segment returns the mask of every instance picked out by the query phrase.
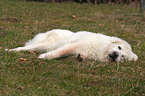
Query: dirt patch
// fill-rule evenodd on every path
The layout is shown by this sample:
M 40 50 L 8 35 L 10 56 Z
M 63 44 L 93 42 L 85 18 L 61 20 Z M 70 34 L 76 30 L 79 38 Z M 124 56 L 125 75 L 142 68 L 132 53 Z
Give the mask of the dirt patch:
M 18 19 L 14 18 L 4 18 L 0 20 L 2 21 L 11 22 L 20 23 L 20 21 Z

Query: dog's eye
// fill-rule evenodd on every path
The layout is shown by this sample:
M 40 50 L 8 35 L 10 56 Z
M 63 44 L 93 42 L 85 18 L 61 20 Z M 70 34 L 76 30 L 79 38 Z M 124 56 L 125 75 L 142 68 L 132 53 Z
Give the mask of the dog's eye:
M 120 51 L 122 49 L 119 45 L 118 48 Z

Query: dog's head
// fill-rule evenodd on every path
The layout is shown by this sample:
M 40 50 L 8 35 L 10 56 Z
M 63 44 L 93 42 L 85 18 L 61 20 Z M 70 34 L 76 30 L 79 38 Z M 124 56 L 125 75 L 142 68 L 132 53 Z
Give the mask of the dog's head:
M 126 61 L 135 61 L 139 58 L 138 57 L 135 53 L 133 53 L 130 45 L 125 41 L 117 38 L 115 41 L 114 39 L 110 45 L 109 44 L 107 57 L 110 61 L 115 61 L 119 62 L 119 61 L 123 62 Z

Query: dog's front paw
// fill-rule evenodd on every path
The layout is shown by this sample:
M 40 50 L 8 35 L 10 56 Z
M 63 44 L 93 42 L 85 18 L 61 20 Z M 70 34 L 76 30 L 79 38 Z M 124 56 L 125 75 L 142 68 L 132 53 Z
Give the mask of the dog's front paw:
M 51 60 L 52 58 L 51 54 L 46 53 L 39 55 L 39 57 L 38 58 Z
M 45 60 L 46 56 L 45 54 L 41 54 L 41 56 L 40 54 L 38 58 L 44 58 Z

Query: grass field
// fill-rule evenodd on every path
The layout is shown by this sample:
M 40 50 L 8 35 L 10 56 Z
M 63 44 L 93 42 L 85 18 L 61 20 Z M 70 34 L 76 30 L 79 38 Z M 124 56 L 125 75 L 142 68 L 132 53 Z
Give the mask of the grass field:
M 80 4 L 71 2 L 65 3 L 52 3 L 32 2 L 28 2 L 21 0 L 1 0 L 0 3 L 0 96 L 107 96 L 105 95 L 113 96 L 145 96 L 145 75 L 144 77 L 145 69 L 145 19 L 141 16 L 139 7 L 125 5 L 121 4 L 118 5 L 114 4 L 102 4 L 98 5 L 88 4 Z M 91 60 L 88 60 L 84 62 L 78 62 L 75 57 L 70 57 L 65 59 L 55 60 L 47 60 L 37 59 L 40 53 L 34 54 L 27 52 L 17 52 L 19 53 L 11 52 L 9 53 L 4 51 L 5 48 L 14 48 L 20 46 L 24 46 L 25 42 L 32 38 L 38 33 L 53 29 L 57 29 L 59 28 L 64 29 L 68 29 L 72 31 L 78 31 L 83 30 L 95 32 L 99 32 L 104 34 L 112 36 L 116 36 L 125 40 L 129 42 L 132 47 L 134 52 L 139 56 L 139 60 L 136 62 L 127 62 L 118 64 L 114 62 L 112 63 L 103 63 Z M 20 58 L 27 59 L 22 61 Z

